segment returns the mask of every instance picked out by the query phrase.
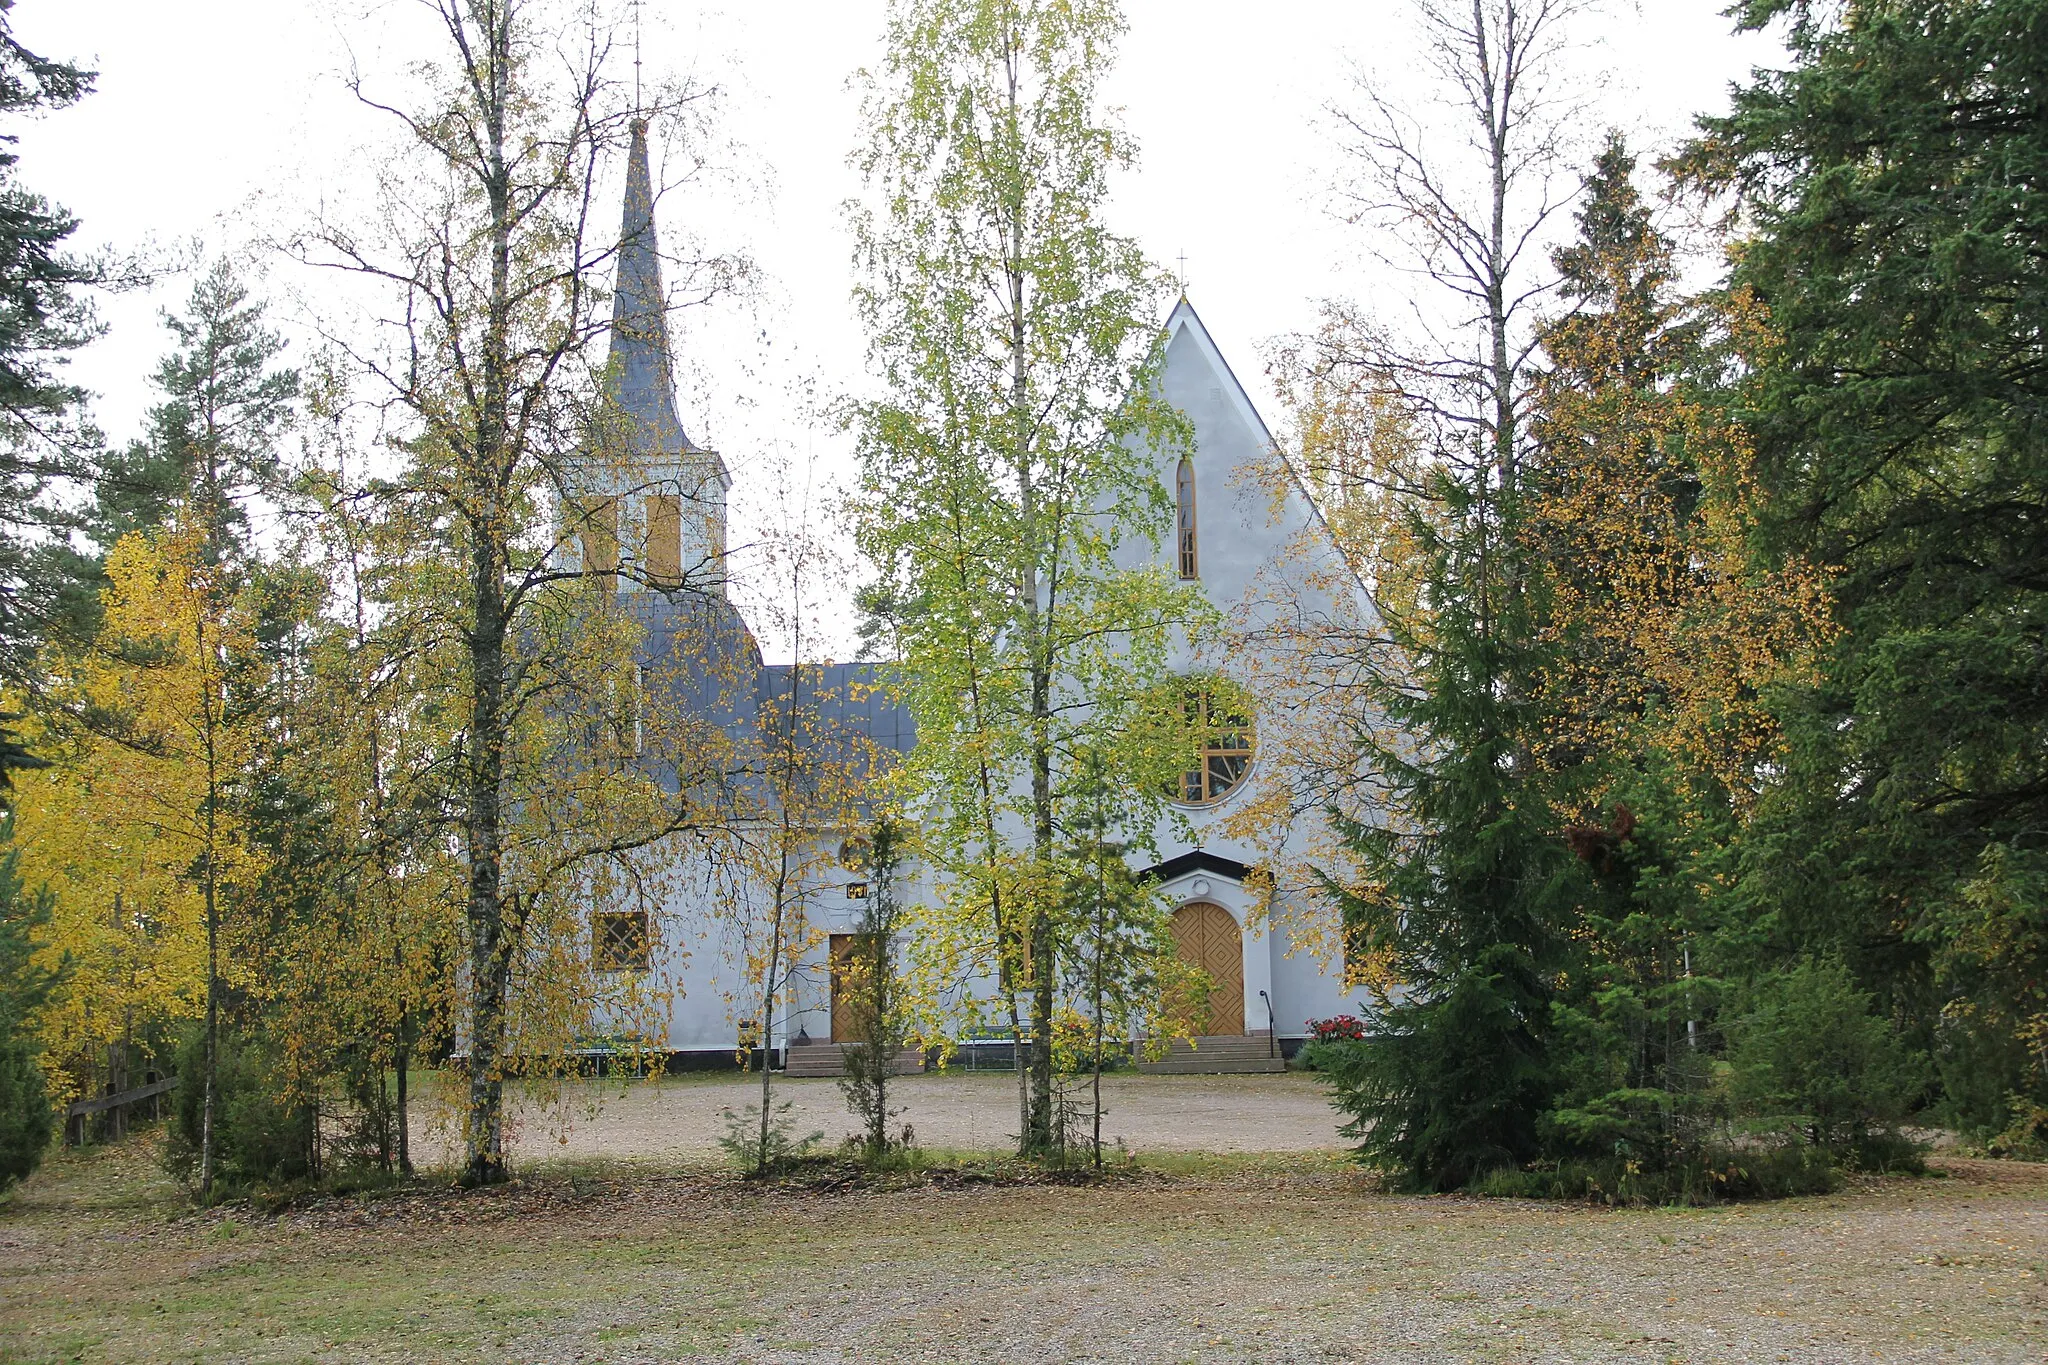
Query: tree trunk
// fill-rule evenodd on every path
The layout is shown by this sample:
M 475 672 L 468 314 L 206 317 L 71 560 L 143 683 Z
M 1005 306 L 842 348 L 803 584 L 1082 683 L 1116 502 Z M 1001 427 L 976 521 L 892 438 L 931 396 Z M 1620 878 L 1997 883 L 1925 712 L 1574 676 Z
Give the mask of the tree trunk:
M 890 1023 L 889 938 L 886 928 L 870 935 L 871 961 L 870 1013 L 866 1029 L 874 1042 L 875 1056 L 870 1059 L 875 1065 L 873 1079 L 875 1094 L 869 1141 L 870 1152 L 878 1157 L 887 1149 L 887 1099 L 888 1081 L 895 1059 L 896 1030 Z M 893 894 L 877 875 L 870 889 L 870 897 Z
M 469 1016 L 468 1112 L 465 1127 L 465 1182 L 475 1185 L 494 1184 L 506 1178 L 502 1148 L 503 1062 L 510 957 L 501 887 L 501 825 L 503 624 L 497 601 L 499 582 L 491 547 L 479 542 L 474 558 L 479 621 L 473 647 L 472 715 L 466 829 L 470 865 L 467 904 L 470 985 Z
M 485 187 L 490 209 L 490 277 L 477 428 L 467 470 L 471 585 L 476 616 L 466 643 L 472 668 L 465 826 L 469 872 L 467 906 L 470 984 L 470 1056 L 465 1181 L 481 1186 L 506 1179 L 503 1151 L 503 1053 L 512 944 L 508 941 L 502 880 L 502 784 L 507 731 L 505 658 L 509 632 L 503 573 L 512 528 L 511 509 L 505 505 L 506 470 L 513 459 L 508 421 L 512 377 L 509 353 L 511 248 L 514 218 L 505 148 L 511 17 L 508 6 L 490 14 L 488 88 L 484 92 Z
M 401 1175 L 409 1177 L 414 1174 L 409 1145 L 409 1069 L 412 1052 L 409 1011 L 402 1011 L 399 1022 L 398 1045 L 396 1051 L 396 1137 L 398 1168 Z
M 218 756 L 214 720 L 212 683 L 206 665 L 206 640 L 203 621 L 195 626 L 199 672 L 202 684 L 202 725 L 207 767 L 203 893 L 206 940 L 206 981 L 204 1063 L 204 1090 L 202 1107 L 200 1193 L 202 1204 L 211 1202 L 216 1164 L 216 1118 L 218 1086 L 219 1021 L 218 918 Z
M 1095 931 L 1091 1011 L 1093 1018 L 1091 1070 L 1092 1128 L 1091 1143 L 1094 1167 L 1099 1172 L 1102 1167 L 1102 1110 L 1101 1091 L 1103 1048 L 1105 1040 L 1104 1025 L 1104 956 L 1107 941 L 1106 906 L 1107 887 L 1102 884 L 1100 868 L 1101 851 L 1096 849 L 1097 873 Z
M 761 1067 L 761 1091 L 755 1174 L 766 1174 L 768 1166 L 772 1094 L 772 1025 L 774 1004 L 778 991 L 777 972 L 782 949 L 784 886 L 779 879 L 774 889 L 775 903 L 768 961 L 763 983 L 763 1001 L 760 1019 Z

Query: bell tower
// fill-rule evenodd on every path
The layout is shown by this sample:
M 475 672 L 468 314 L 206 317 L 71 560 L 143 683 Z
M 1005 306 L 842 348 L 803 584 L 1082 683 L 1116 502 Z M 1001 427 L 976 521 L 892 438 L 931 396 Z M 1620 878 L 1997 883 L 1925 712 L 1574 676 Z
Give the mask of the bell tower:
M 723 594 L 726 508 L 731 479 L 719 454 L 694 443 L 677 413 L 672 354 L 653 202 L 646 119 L 633 119 L 601 412 L 580 465 L 572 499 L 564 508 L 566 546 L 581 567 L 610 574 L 621 590 L 670 590 L 685 586 Z

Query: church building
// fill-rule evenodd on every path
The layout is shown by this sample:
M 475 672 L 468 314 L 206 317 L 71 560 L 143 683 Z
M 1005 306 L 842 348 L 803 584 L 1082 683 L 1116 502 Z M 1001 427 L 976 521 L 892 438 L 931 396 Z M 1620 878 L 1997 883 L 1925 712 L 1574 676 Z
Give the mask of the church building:
M 607 372 L 620 431 L 612 468 L 589 468 L 569 505 L 564 554 L 613 579 L 618 593 L 640 595 L 646 659 L 667 649 L 686 617 L 701 631 L 707 618 L 743 671 L 733 723 L 743 723 L 790 689 L 792 665 L 765 664 L 752 634 L 719 585 L 674 591 L 725 556 L 725 506 L 735 478 L 723 457 L 694 443 L 678 416 L 644 124 L 634 126 Z M 1290 915 L 1262 909 L 1247 870 L 1261 855 L 1227 830 L 1228 815 L 1269 777 L 1257 748 L 1257 714 L 1244 731 L 1221 738 L 1186 775 L 1145 868 L 1170 907 L 1176 950 L 1215 981 L 1204 1035 L 1151 1065 L 1173 1071 L 1278 1070 L 1315 1019 L 1348 1009 L 1341 964 L 1297 944 Z M 1192 449 L 1162 458 L 1157 478 L 1176 504 L 1173 538 L 1156 549 L 1179 580 L 1195 584 L 1224 612 L 1239 611 L 1266 585 L 1277 562 L 1327 534 L 1309 497 L 1291 482 L 1276 492 L 1269 476 L 1274 439 L 1213 338 L 1184 296 L 1163 325 L 1162 394 L 1193 426 Z M 601 965 L 638 970 L 650 951 L 675 955 L 677 976 L 665 1007 L 668 1052 L 730 1055 L 753 1031 L 742 964 L 685 886 L 669 897 L 653 925 L 615 926 L 604 913 L 592 914 L 593 951 Z M 818 944 L 768 1029 L 767 1045 L 797 1074 L 837 1074 L 833 963 L 859 925 L 865 872 L 834 862 L 832 875 L 806 898 Z M 911 717 L 891 695 L 886 664 L 831 665 L 826 680 L 839 699 L 832 723 L 853 728 L 878 749 L 907 755 L 916 743 Z M 931 893 L 908 868 L 906 895 Z M 1196 669 L 1192 655 L 1173 661 L 1183 671 Z

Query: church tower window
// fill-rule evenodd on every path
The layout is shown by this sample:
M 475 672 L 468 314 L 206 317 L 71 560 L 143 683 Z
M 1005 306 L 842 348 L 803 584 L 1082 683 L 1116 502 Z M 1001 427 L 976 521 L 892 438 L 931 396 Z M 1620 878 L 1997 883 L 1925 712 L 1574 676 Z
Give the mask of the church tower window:
M 648 497 L 646 505 L 646 539 L 645 558 L 649 586 L 662 589 L 672 589 L 682 586 L 682 500 L 678 495 L 658 494 Z
M 713 577 L 714 590 L 723 593 L 726 571 L 724 560 L 727 552 L 726 529 L 723 504 L 715 501 L 707 512 L 706 537 L 706 551 L 709 560 L 708 567 Z
M 1191 460 L 1184 457 L 1179 462 L 1176 478 L 1177 542 L 1179 576 L 1184 582 L 1198 579 L 1197 533 L 1194 472 Z
M 580 522 L 579 532 L 582 566 L 584 573 L 597 575 L 603 590 L 608 593 L 615 589 L 619 557 L 617 504 L 613 499 L 600 497 L 583 500 L 579 506 Z

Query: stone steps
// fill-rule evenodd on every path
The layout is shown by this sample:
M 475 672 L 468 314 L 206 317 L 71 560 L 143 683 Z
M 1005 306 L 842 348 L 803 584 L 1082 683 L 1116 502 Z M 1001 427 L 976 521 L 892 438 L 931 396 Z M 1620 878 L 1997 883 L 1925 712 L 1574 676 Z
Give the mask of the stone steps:
M 854 1045 L 819 1041 L 791 1045 L 786 1051 L 784 1075 L 790 1078 L 835 1078 L 845 1076 L 845 1049 Z M 892 1073 L 899 1075 L 922 1073 L 925 1069 L 924 1053 L 914 1048 L 904 1048 L 897 1055 Z
M 1278 1054 L 1269 1035 L 1259 1034 L 1199 1037 L 1191 1040 L 1173 1039 L 1167 1054 L 1156 1061 L 1147 1060 L 1141 1044 L 1136 1051 L 1138 1071 L 1148 1074 L 1252 1074 L 1284 1072 L 1286 1063 Z

